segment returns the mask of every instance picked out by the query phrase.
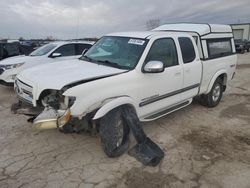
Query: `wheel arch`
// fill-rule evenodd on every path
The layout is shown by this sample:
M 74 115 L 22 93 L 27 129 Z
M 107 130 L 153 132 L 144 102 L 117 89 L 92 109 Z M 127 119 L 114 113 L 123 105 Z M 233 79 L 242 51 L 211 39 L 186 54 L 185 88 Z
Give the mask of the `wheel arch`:
M 208 88 L 206 92 L 206 94 L 210 92 L 214 84 L 218 77 L 219 78 L 222 80 L 223 84 L 223 91 L 227 90 L 226 89 L 226 88 L 228 77 L 226 70 L 222 70 L 218 71 L 217 73 L 215 73 L 210 82 L 208 86 Z
M 126 106 L 131 107 L 135 109 L 135 111 L 137 111 L 135 107 L 135 106 L 134 102 L 131 97 L 127 96 L 123 96 L 123 97 L 116 98 L 112 100 L 111 101 L 106 103 L 98 109 L 93 118 L 93 120 L 97 120 L 101 118 L 107 114 L 107 113 L 116 108 L 122 106 Z

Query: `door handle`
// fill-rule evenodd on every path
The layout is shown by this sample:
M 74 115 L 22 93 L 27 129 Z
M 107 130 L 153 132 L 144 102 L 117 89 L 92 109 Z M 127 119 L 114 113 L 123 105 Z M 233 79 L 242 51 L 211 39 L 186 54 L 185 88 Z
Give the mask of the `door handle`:
M 187 73 L 191 71 L 190 69 L 186 69 L 185 72 L 187 72 Z
M 177 72 L 176 74 L 175 72 L 175 76 L 177 76 L 181 75 L 181 72 Z

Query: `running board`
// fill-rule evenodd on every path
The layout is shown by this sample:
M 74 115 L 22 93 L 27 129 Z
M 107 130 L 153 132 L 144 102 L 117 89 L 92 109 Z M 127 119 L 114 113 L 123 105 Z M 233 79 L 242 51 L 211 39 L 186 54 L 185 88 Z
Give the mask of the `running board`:
M 183 102 L 169 108 L 165 109 L 161 111 L 146 117 L 145 119 L 144 117 L 145 120 L 156 119 L 159 117 L 160 117 L 173 111 L 188 105 L 190 102 L 191 101 L 187 101 Z

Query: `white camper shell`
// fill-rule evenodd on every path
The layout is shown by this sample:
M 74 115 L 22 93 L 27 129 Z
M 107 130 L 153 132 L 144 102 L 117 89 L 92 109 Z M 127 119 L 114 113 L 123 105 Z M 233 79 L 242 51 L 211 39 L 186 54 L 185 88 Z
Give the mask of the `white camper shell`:
M 175 24 L 168 24 L 162 25 L 154 29 L 153 31 L 179 32 L 184 33 L 189 33 L 195 40 L 199 51 L 200 59 L 202 63 L 202 67 L 203 73 L 202 82 L 200 90 L 201 93 L 208 93 L 212 87 L 211 83 L 215 82 L 215 78 L 220 74 L 228 72 L 233 73 L 233 75 L 227 75 L 227 81 L 231 79 L 234 75 L 231 68 L 235 68 L 237 67 L 230 63 L 237 62 L 236 49 L 235 49 L 233 32 L 230 25 L 212 24 L 206 24 L 184 23 L 177 23 Z M 225 70 L 227 64 L 230 64 L 230 68 L 227 67 L 227 71 Z M 211 85 L 207 88 L 207 84 Z
M 208 49 L 207 46 L 209 41 L 217 39 L 218 41 L 222 41 L 225 39 L 230 39 L 231 43 L 234 44 L 233 35 L 232 29 L 230 25 L 209 24 L 198 24 L 183 23 L 179 24 L 166 24 L 158 27 L 153 30 L 154 31 L 165 31 L 180 32 L 189 33 L 195 38 L 200 54 L 200 56 L 202 60 L 207 60 L 212 58 L 209 55 Z M 235 46 L 231 45 L 233 49 L 232 50 L 234 54 L 235 52 Z

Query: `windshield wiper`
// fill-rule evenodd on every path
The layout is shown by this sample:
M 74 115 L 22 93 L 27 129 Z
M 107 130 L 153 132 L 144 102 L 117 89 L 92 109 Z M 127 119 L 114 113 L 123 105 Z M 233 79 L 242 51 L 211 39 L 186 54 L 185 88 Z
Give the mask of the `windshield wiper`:
M 98 60 L 95 62 L 100 63 L 104 65 L 110 66 L 121 69 L 125 69 L 128 70 L 129 68 L 125 66 L 121 65 L 117 63 L 112 62 L 108 60 Z
M 83 59 L 84 57 L 87 61 L 91 62 L 95 61 L 93 59 L 89 57 L 84 55 L 85 56 L 82 56 L 78 59 L 83 60 L 85 59 Z

